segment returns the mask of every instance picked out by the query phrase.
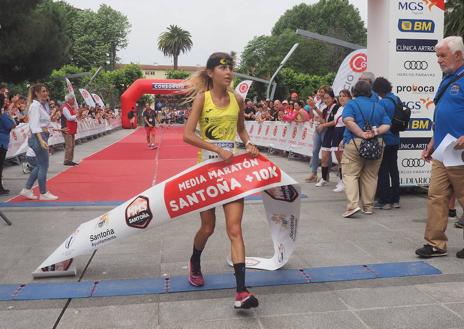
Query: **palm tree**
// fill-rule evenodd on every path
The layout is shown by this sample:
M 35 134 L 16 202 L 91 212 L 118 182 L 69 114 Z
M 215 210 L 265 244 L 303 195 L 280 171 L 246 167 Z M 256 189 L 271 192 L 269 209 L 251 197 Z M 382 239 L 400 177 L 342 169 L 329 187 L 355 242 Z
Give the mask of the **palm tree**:
M 463 0 L 449 0 L 446 2 L 445 21 L 445 36 L 449 36 L 453 35 L 460 36 L 464 36 L 464 4 Z
M 174 70 L 177 70 L 178 64 L 178 57 L 181 52 L 184 53 L 190 50 L 193 44 L 191 38 L 191 33 L 175 25 L 170 25 L 165 32 L 161 33 L 158 39 L 158 48 L 162 51 L 165 56 L 172 56 L 174 61 Z

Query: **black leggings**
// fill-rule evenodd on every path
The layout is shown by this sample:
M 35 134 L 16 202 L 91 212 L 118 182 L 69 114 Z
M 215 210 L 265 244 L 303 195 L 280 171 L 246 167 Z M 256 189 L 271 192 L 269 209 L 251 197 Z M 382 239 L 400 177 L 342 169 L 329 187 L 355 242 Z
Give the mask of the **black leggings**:
M 3 189 L 2 179 L 4 162 L 6 156 L 7 150 L 0 146 L 0 189 Z

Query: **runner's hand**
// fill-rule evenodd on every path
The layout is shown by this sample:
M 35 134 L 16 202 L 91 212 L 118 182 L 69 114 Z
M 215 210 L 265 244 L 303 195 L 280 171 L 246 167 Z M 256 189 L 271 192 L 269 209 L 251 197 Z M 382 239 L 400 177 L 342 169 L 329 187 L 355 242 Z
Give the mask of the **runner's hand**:
M 254 145 L 250 143 L 246 146 L 246 150 L 249 155 L 253 158 L 257 157 L 259 155 L 259 151 L 257 147 Z
M 224 149 L 220 149 L 217 154 L 218 154 L 221 159 L 222 159 L 227 163 L 231 161 L 233 156 L 233 153 L 229 151 Z

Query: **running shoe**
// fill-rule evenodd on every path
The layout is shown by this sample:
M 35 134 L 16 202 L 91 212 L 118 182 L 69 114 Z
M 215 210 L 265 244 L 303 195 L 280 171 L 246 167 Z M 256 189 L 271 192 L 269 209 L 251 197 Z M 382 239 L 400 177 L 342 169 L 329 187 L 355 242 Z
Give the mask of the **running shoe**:
M 199 287 L 204 285 L 204 279 L 201 270 L 201 268 L 198 269 L 198 271 L 194 271 L 193 268 L 191 261 L 189 261 L 189 275 L 188 280 L 190 284 L 196 287 Z
M 237 292 L 235 297 L 234 308 L 237 309 L 248 309 L 258 307 L 259 303 L 257 298 L 251 293 L 249 291 L 245 291 L 243 292 Z

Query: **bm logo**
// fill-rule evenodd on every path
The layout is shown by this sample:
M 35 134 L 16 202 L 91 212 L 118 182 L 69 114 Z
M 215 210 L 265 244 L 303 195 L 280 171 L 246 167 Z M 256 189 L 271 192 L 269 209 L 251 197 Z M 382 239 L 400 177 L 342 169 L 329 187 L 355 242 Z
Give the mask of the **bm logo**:
M 419 131 L 428 131 L 432 130 L 432 121 L 428 118 L 415 118 L 410 120 L 408 130 Z
M 412 19 L 399 19 L 398 23 L 398 27 L 401 32 L 410 32 L 429 33 L 433 33 L 435 29 L 435 24 L 432 20 Z

